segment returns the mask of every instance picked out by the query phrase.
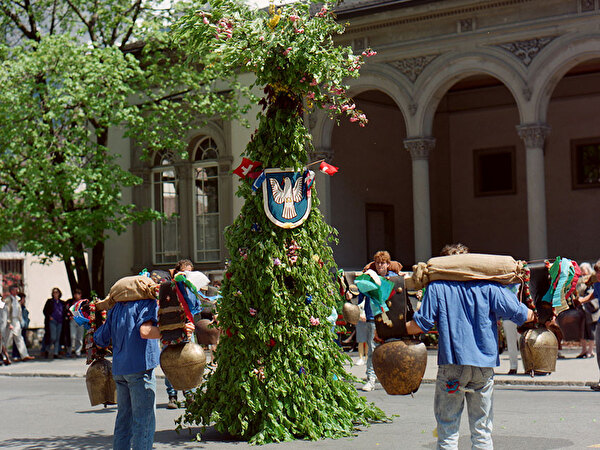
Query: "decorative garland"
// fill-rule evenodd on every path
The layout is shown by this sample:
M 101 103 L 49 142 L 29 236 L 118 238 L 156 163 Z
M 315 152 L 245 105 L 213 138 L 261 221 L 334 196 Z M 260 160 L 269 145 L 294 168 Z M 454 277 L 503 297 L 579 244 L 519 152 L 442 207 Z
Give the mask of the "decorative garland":
M 107 354 L 106 350 L 97 346 L 93 340 L 93 336 L 98 327 L 106 321 L 107 313 L 106 309 L 101 311 L 98 318 L 95 302 L 90 302 L 89 309 L 89 313 L 90 327 L 85 338 L 85 347 L 87 356 L 86 363 L 88 365 L 94 361 L 103 357 Z M 99 319 L 100 324 L 97 323 Z

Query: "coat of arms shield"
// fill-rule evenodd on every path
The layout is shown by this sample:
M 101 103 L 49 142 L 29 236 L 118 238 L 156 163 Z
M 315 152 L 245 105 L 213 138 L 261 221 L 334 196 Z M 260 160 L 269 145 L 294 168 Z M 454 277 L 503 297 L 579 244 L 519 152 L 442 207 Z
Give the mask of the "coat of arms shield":
M 288 229 L 294 228 L 300 225 L 308 218 L 311 207 L 311 194 L 305 182 L 305 173 L 299 172 L 294 172 L 293 169 L 284 169 L 270 168 L 264 170 L 265 179 L 262 186 L 263 190 L 263 199 L 264 209 L 267 216 L 273 223 L 280 227 Z

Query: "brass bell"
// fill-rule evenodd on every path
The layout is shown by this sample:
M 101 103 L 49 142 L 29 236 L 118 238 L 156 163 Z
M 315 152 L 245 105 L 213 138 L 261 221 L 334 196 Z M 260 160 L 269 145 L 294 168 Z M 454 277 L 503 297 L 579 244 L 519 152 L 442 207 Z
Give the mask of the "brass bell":
M 94 406 L 101 404 L 117 404 L 116 384 L 112 375 L 112 363 L 104 358 L 100 358 L 92 362 L 86 373 L 86 385 L 91 405 Z
M 214 345 L 218 344 L 221 333 L 219 328 L 210 326 L 214 322 L 209 319 L 201 319 L 196 322 L 195 335 L 198 343 L 204 345 Z
M 410 339 L 411 340 L 399 340 L 386 342 L 378 346 L 373 352 L 372 359 L 375 372 L 377 377 L 388 395 L 404 395 L 411 394 L 417 391 L 421 383 L 427 364 L 427 351 L 426 347 L 422 342 Z
M 189 342 L 166 346 L 161 353 L 160 358 L 160 365 L 165 375 L 172 385 L 175 390 L 189 390 L 195 388 L 201 384 L 206 363 L 206 356 L 201 346 L 195 343 Z
M 345 302 L 342 309 L 342 314 L 345 321 L 351 324 L 355 325 L 358 323 L 360 316 L 360 309 L 358 305 L 355 305 L 349 302 Z
M 520 342 L 520 349 L 523 365 L 526 373 L 529 372 L 533 377 L 534 372 L 554 372 L 556 367 L 556 362 L 558 355 L 558 341 L 552 332 L 544 328 L 534 328 L 526 331 L 521 335 Z

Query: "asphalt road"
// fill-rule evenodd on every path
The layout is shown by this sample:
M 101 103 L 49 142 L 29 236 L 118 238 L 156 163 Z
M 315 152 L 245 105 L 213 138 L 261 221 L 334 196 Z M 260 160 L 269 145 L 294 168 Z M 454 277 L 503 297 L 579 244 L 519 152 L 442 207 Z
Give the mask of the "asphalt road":
M 110 448 L 116 407 L 89 406 L 84 378 L 24 377 L 0 377 L 0 449 L 87 449 Z M 509 387 L 497 386 L 495 392 L 494 440 L 496 449 L 556 449 L 600 447 L 600 434 L 597 429 L 600 422 L 600 394 L 583 387 L 564 388 L 558 387 Z M 261 448 L 296 449 L 306 448 L 333 449 L 435 449 L 433 407 L 433 384 L 424 384 L 414 396 L 388 396 L 381 387 L 365 395 L 390 415 L 394 415 L 392 423 L 378 424 L 357 431 L 356 436 L 337 440 L 301 441 L 267 445 Z M 197 428 L 178 434 L 174 431 L 174 421 L 182 410 L 166 410 L 166 395 L 159 380 L 155 449 L 211 448 L 218 449 L 241 449 L 250 447 L 246 442 L 236 442 L 219 435 L 209 428 L 199 443 L 190 440 L 201 429 Z M 470 448 L 468 424 L 465 412 L 462 422 L 459 448 Z

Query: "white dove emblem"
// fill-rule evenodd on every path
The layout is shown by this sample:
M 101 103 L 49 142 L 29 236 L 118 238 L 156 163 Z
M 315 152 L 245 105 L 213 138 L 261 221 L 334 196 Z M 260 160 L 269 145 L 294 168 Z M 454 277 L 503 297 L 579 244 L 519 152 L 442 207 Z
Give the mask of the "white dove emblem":
M 302 198 L 302 177 L 299 177 L 296 181 L 292 189 L 292 180 L 288 177 L 284 177 L 283 182 L 285 183 L 282 189 L 275 178 L 270 178 L 270 182 L 274 201 L 278 204 L 284 204 L 282 217 L 286 219 L 291 219 L 297 216 L 297 213 L 293 202 L 299 202 Z

